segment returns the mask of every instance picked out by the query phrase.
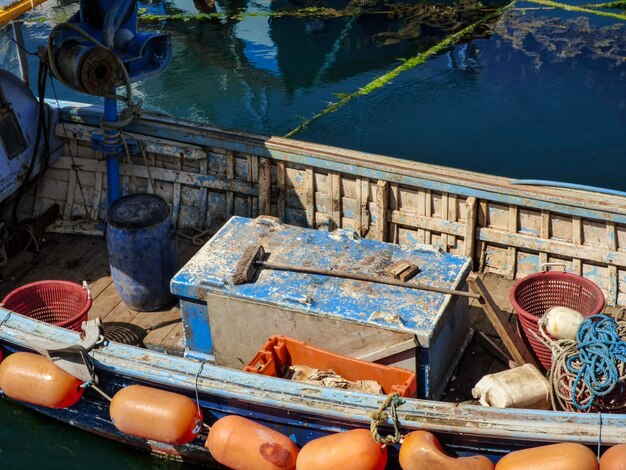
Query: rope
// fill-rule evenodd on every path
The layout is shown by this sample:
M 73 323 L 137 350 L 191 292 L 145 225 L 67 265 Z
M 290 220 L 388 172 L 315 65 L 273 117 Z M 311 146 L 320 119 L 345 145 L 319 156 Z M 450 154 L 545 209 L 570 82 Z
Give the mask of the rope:
M 400 424 L 397 415 L 397 407 L 405 403 L 405 400 L 401 399 L 398 393 L 393 393 L 387 397 L 378 410 L 378 411 L 370 413 L 370 417 L 371 421 L 370 430 L 375 441 L 386 446 L 398 443 L 403 439 L 399 428 Z M 394 435 L 388 435 L 383 438 L 379 435 L 378 426 L 390 418 L 386 412 L 387 407 L 390 409 L 391 418 L 394 429 Z
M 195 385 L 194 390 L 195 392 L 196 402 L 198 414 L 202 413 L 201 412 L 199 400 L 198 383 L 199 377 L 203 370 L 204 366 L 207 362 L 208 361 L 202 361 L 202 362 L 198 371 L 195 377 Z
M 599 462 L 601 455 L 602 433 L 602 413 L 600 412 L 598 413 L 599 421 L 599 430 L 598 434 L 597 453 L 597 458 Z
M 25 251 L 30 247 L 32 243 L 34 243 L 35 251 L 35 252 L 39 252 L 40 250 L 39 244 L 32 227 L 30 224 L 25 224 L 22 228 L 30 237 L 28 244 L 24 247 L 23 251 Z
M 626 321 L 619 321 L 604 315 L 595 315 L 584 320 L 579 328 L 576 339 L 572 340 L 565 339 L 553 341 L 545 331 L 545 320 L 541 319 L 538 323 L 541 338 L 531 331 L 536 338 L 552 351 L 552 365 L 547 378 L 551 384 L 551 401 L 553 409 L 575 409 L 579 411 L 590 411 L 600 397 L 608 396 L 619 384 L 623 389 L 626 378 L 626 342 L 621 338 L 626 338 Z M 612 404 L 602 403 L 603 409 L 607 409 Z M 623 408 L 624 404 L 618 404 L 611 408 Z
M 572 403 L 577 410 L 586 411 L 592 407 L 598 397 L 605 396 L 612 392 L 616 386 L 626 377 L 624 373 L 624 364 L 626 360 L 626 343 L 619 336 L 617 323 L 614 319 L 604 315 L 596 315 L 585 320 L 580 326 L 577 333 L 577 347 L 578 353 L 567 358 L 566 365 L 568 371 L 577 375 L 571 390 L 571 397 Z M 581 404 L 576 390 L 582 389 L 583 381 L 590 394 L 590 399 Z
M 191 241 L 194 246 L 202 246 L 205 242 L 204 238 L 211 233 L 211 229 L 204 230 L 193 227 L 189 227 L 187 230 L 195 231 L 197 233 L 193 235 L 186 235 L 182 229 L 177 231 L 177 235 L 184 239 Z

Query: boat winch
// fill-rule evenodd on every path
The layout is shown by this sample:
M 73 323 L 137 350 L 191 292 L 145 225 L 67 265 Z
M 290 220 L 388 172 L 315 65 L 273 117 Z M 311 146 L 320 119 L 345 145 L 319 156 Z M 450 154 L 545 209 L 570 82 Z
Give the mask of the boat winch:
M 104 97 L 103 133 L 92 135 L 92 148 L 103 153 L 107 157 L 108 191 L 109 205 L 120 197 L 119 168 L 119 159 L 127 147 L 131 153 L 137 148 L 136 143 L 130 139 L 122 140 L 119 130 L 136 118 L 141 103 L 133 102 L 131 83 L 157 76 L 165 70 L 171 59 L 171 38 L 166 34 L 141 32 L 137 30 L 137 0 L 80 0 L 80 10 L 66 22 L 56 25 L 51 31 L 48 42 L 48 60 L 52 74 L 66 86 L 80 92 Z M 125 101 L 127 108 L 118 115 L 116 101 Z M 125 95 L 116 94 L 115 88 L 125 86 Z

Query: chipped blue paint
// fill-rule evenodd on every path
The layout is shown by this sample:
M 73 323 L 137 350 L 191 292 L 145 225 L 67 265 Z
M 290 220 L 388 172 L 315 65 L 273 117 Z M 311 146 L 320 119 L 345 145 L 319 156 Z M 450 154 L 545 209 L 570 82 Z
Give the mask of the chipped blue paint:
M 352 321 L 414 332 L 422 345 L 427 346 L 444 308 L 450 299 L 449 295 L 379 284 L 314 275 L 281 271 L 263 270 L 255 282 L 236 286 L 232 285 L 232 277 L 243 252 L 250 246 L 263 244 L 274 262 L 326 269 L 338 269 L 380 276 L 387 267 L 400 260 L 407 260 L 419 266 L 421 271 L 414 279 L 423 284 L 446 288 L 457 288 L 468 272 L 469 262 L 466 258 L 423 248 L 411 249 L 361 238 L 334 240 L 333 235 L 326 232 L 288 226 L 279 223 L 267 225 L 259 221 L 234 216 L 173 278 L 171 285 L 174 295 L 199 300 L 216 285 L 228 286 L 221 290 L 224 295 L 263 302 L 274 302 L 278 298 L 290 297 L 313 298 L 311 306 L 306 308 L 320 315 L 326 315 Z M 376 311 L 393 313 L 393 320 L 382 315 L 371 316 L 372 302 Z
M 434 351 L 425 356 L 429 368 L 421 383 L 432 383 L 435 389 L 424 388 L 424 396 L 440 396 L 453 360 L 468 333 L 467 304 L 461 298 L 443 294 L 373 283 L 282 271 L 262 270 L 255 282 L 233 286 L 233 275 L 239 262 L 249 247 L 263 244 L 273 262 L 326 269 L 343 270 L 379 276 L 396 261 L 406 260 L 421 267 L 415 282 L 443 288 L 458 288 L 462 286 L 469 271 L 468 258 L 438 252 L 425 246 L 408 248 L 361 238 L 353 232 L 339 229 L 331 233 L 285 225 L 273 219 L 261 218 L 253 220 L 235 216 L 176 274 L 171 283 L 172 292 L 182 298 L 181 308 L 185 327 L 186 348 L 206 354 L 212 353 L 208 320 L 210 313 L 204 305 L 204 298 L 210 294 L 273 305 L 304 313 L 415 334 L 422 349 Z

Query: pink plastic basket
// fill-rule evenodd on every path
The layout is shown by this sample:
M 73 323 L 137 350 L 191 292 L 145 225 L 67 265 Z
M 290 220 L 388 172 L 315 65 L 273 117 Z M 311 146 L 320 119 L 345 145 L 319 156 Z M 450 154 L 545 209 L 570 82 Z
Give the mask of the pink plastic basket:
M 92 300 L 89 291 L 79 284 L 67 281 L 46 280 L 25 285 L 9 293 L 3 300 L 3 307 L 34 319 L 76 331 L 81 331 L 81 323 L 87 320 L 88 312 L 92 304 Z
M 538 336 L 538 321 L 547 309 L 557 306 L 564 306 L 578 311 L 585 317 L 600 313 L 604 307 L 605 303 L 604 295 L 598 286 L 591 281 L 580 276 L 571 273 L 549 271 L 533 274 L 517 281 L 513 286 L 510 292 L 510 301 L 517 314 L 518 329 L 521 336 L 530 347 L 544 368 L 549 369 L 551 365 L 551 351 L 527 331 L 534 331 Z

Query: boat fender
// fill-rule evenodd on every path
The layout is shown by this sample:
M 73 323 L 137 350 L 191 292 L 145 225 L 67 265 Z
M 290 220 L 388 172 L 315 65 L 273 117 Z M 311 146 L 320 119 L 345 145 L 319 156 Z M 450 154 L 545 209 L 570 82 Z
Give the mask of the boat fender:
M 193 441 L 199 433 L 202 427 L 202 414 L 197 405 L 193 400 L 185 396 L 175 393 L 139 385 L 131 385 L 120 390 L 114 395 L 110 405 L 110 417 L 117 429 L 128 435 L 174 445 L 181 445 Z
M 542 318 L 545 323 L 546 330 L 549 334 L 558 339 L 575 339 L 580 325 L 584 320 L 584 316 L 577 311 L 567 307 L 561 306 L 556 306 L 547 310 Z
M 50 408 L 68 408 L 77 402 L 83 394 L 82 381 L 66 372 L 57 366 L 50 360 L 42 355 L 26 352 L 17 352 L 8 356 L 0 364 L 0 389 L 9 397 L 19 401 Z
M 561 443 L 556 444 L 531 448 L 513 452 L 507 455 L 500 460 L 496 466 L 496 470 L 598 470 L 598 462 L 595 453 L 588 448 L 581 444 L 573 443 Z
M 413 431 L 407 435 L 404 439 L 400 449 L 399 458 L 400 465 L 403 470 L 494 470 L 494 465 L 487 457 L 481 456 L 474 456 L 454 458 L 446 454 L 437 438 L 432 433 L 425 431 Z
M 228 468 L 240 470 L 292 470 L 296 468 L 296 461 L 299 450 L 295 443 L 286 436 L 274 430 L 248 419 L 238 416 L 232 415 L 221 418 L 212 425 L 205 445 L 215 460 Z
M 356 429 L 319 438 L 311 441 L 302 448 L 297 458 L 296 470 L 382 470 L 386 467 L 388 456 L 386 448 L 374 440 L 370 431 L 365 429 Z
M 626 444 L 618 444 L 620 445 L 615 445 L 608 449 L 602 456 L 600 460 L 600 470 L 626 470 Z

